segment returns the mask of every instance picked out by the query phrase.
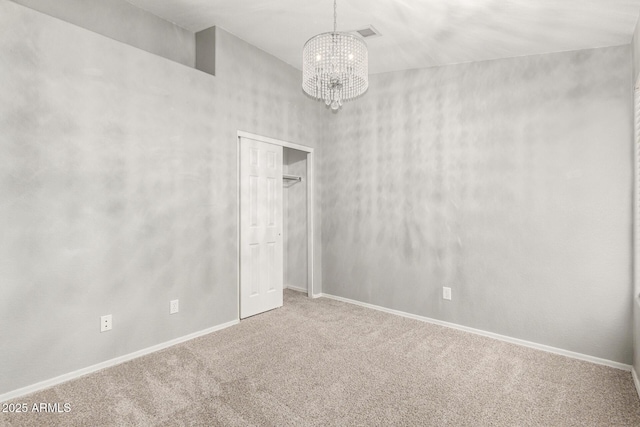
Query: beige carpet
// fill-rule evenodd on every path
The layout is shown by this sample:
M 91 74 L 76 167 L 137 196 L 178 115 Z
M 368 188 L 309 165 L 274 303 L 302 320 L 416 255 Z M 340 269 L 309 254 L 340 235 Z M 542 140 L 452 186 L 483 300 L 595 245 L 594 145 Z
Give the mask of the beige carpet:
M 640 405 L 630 373 L 534 350 L 327 299 L 309 300 L 302 294 L 286 290 L 284 307 L 243 321 L 239 325 L 14 401 L 29 404 L 47 402 L 70 403 L 71 413 L 0 415 L 0 425 L 31 426 L 65 425 L 100 426 L 106 425 L 221 426 L 390 425 L 445 426 L 640 426 Z

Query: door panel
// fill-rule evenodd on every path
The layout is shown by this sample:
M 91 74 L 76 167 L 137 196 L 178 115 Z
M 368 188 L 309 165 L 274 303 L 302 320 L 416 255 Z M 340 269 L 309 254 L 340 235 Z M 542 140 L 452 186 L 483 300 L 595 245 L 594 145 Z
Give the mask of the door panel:
M 241 138 L 240 147 L 240 318 L 244 318 L 282 306 L 283 291 L 283 241 L 282 232 L 283 224 L 282 147 L 246 138 Z

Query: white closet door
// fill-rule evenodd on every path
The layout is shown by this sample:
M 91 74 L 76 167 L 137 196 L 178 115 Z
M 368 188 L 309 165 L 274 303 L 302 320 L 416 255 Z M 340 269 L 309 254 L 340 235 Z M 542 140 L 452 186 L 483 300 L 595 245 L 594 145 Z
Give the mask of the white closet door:
M 283 306 L 283 211 L 282 207 L 283 199 L 282 173 L 283 169 L 283 148 L 279 146 L 241 137 L 240 148 L 240 293 L 240 319 Z

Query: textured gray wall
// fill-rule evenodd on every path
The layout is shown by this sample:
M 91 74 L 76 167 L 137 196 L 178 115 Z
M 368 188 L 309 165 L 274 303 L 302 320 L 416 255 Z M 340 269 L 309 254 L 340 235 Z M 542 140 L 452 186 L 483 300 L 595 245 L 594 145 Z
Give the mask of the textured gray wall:
M 638 75 L 640 74 L 640 26 L 637 24 L 633 35 L 632 44 L 633 69 L 633 80 L 634 84 L 638 79 Z
M 191 32 L 162 19 L 123 0 L 11 0 L 15 2 L 111 38 L 189 66 L 195 67 L 195 35 Z
M 634 286 L 633 309 L 633 337 L 634 359 L 633 365 L 637 373 L 640 372 L 640 299 L 639 295 L 640 291 L 640 278 L 636 273 Z M 640 89 L 638 82 L 638 78 L 640 71 L 640 25 L 637 25 L 632 40 L 633 76 L 634 90 Z M 640 205 L 637 198 L 640 192 L 640 188 L 635 188 L 636 206 Z M 635 259 L 636 265 L 640 257 L 638 253 L 640 248 L 635 247 Z M 635 272 L 640 271 L 640 266 L 635 265 Z M 635 105 L 634 110 L 633 119 L 639 113 L 635 111 Z M 638 140 L 636 139 L 634 144 L 637 148 Z M 634 127 L 638 126 L 634 122 Z M 636 228 L 640 226 L 635 224 Z M 640 168 L 640 165 L 635 166 Z M 637 138 L 637 134 L 634 138 Z
M 631 196 L 632 191 L 631 136 L 630 46 L 607 48 L 372 75 L 369 93 L 331 117 L 324 137 L 330 142 L 323 151 L 323 292 L 615 361 L 631 364 Z M 453 301 L 442 300 L 442 286 L 452 287 Z
M 285 149 L 286 159 L 285 173 L 300 176 L 304 179 L 300 182 L 285 181 L 285 196 L 286 200 L 285 215 L 286 219 L 285 224 L 285 256 L 286 260 L 285 273 L 285 285 L 301 290 L 307 290 L 307 269 L 308 265 L 307 252 L 307 182 L 306 153 L 293 149 Z
M 212 75 L 215 75 L 216 41 L 215 42 L 216 34 L 216 26 L 195 33 L 195 38 L 196 42 L 195 49 L 195 54 L 196 58 L 195 65 L 197 69 Z
M 299 71 L 219 29 L 217 34 L 218 56 L 216 77 L 148 53 L 5 0 L 0 0 L 0 55 L 7 66 L 0 67 L 0 282 L 2 289 L 0 309 L 0 394 L 201 330 L 237 319 L 237 129 L 312 146 L 320 130 L 315 117 L 320 107 L 300 94 Z M 113 331 L 99 334 L 99 315 L 113 313 Z M 180 314 L 168 316 L 169 299 L 180 298 Z M 317 250 L 318 273 L 321 250 Z

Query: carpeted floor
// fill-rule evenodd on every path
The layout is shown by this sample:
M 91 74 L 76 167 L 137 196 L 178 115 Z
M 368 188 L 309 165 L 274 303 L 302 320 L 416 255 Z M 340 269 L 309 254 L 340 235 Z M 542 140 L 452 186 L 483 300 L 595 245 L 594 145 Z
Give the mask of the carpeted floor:
M 328 299 L 309 300 L 301 293 L 285 291 L 285 307 L 243 321 L 238 325 L 16 400 L 21 403 L 58 402 L 71 404 L 69 413 L 50 413 L 0 414 L 0 426 L 104 426 L 108 425 L 175 426 L 319 426 L 334 425 L 390 426 L 640 426 L 640 404 L 630 373 L 510 344 L 455 330 L 408 319 Z

